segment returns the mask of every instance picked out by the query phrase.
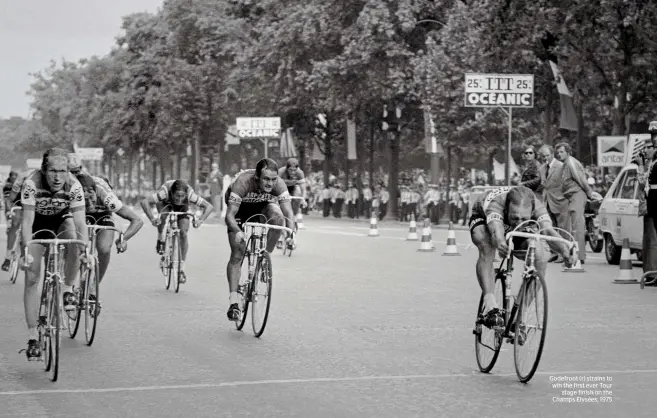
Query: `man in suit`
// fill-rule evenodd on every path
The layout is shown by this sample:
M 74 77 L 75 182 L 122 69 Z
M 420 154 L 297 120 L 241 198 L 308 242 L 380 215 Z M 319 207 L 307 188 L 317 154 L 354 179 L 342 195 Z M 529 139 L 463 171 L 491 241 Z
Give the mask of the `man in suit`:
M 568 220 L 568 201 L 564 196 L 562 190 L 562 173 L 563 163 L 554 158 L 554 150 L 551 146 L 546 144 L 539 149 L 539 153 L 542 163 L 539 169 L 543 182 L 543 197 L 546 207 L 554 225 L 560 228 L 564 228 L 567 224 Z M 550 260 L 551 262 L 556 261 L 559 257 L 555 253 Z
M 586 229 L 584 213 L 585 207 L 587 202 L 587 198 L 592 201 L 598 200 L 593 195 L 592 191 L 582 165 L 579 161 L 570 155 L 571 151 L 570 146 L 566 143 L 560 143 L 555 146 L 556 158 L 563 163 L 561 182 L 562 192 L 568 203 L 568 208 L 567 213 L 568 217 L 564 229 L 571 232 L 578 243 L 579 247 L 579 257 L 582 264 L 585 264 L 586 254 Z

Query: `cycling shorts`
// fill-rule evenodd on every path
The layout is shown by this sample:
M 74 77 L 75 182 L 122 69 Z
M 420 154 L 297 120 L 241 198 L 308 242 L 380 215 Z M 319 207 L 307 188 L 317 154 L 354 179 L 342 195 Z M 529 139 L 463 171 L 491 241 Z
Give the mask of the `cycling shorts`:
M 35 216 L 32 228 L 33 235 L 33 239 L 49 239 L 56 238 L 60 231 L 61 227 L 67 219 L 71 219 L 72 215 L 68 209 L 56 215 L 43 215 L 35 214 Z
M 90 213 L 86 214 L 87 224 L 90 225 L 109 226 L 114 227 L 115 225 L 113 217 L 112 212 L 108 211 L 102 211 L 104 212 Z

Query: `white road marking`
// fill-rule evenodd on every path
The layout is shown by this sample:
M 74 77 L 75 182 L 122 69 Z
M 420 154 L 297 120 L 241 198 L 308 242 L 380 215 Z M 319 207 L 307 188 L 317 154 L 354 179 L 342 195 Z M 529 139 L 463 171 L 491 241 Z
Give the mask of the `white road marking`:
M 0 396 L 10 396 L 52 394 L 104 393 L 158 391 L 169 390 L 185 390 L 248 386 L 296 384 L 331 383 L 365 381 L 439 379 L 478 377 L 483 378 L 488 378 L 486 375 L 477 371 L 470 373 L 452 373 L 416 375 L 394 375 L 338 377 L 299 379 L 281 379 L 246 381 L 240 381 L 176 385 L 99 388 L 67 389 L 48 389 L 40 390 L 8 391 L 0 392 Z M 577 371 L 553 371 L 537 372 L 536 375 L 545 376 L 577 375 L 604 376 L 614 374 L 657 374 L 657 369 L 650 370 L 599 370 Z M 508 373 L 504 374 L 493 374 L 489 376 L 497 377 L 515 377 L 517 374 Z

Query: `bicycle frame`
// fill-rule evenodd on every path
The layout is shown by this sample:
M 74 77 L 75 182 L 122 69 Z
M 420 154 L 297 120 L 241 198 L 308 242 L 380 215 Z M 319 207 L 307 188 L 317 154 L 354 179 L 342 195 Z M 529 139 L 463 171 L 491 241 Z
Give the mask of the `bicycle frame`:
M 540 234 L 541 230 L 536 233 L 529 233 L 515 230 L 507 233 L 505 237 L 509 247 L 509 252 L 506 258 L 501 262 L 500 266 L 496 271 L 496 277 L 503 276 L 506 289 L 506 298 L 504 302 L 505 328 L 503 336 L 508 338 L 518 309 L 518 300 L 524 289 L 529 279 L 536 271 L 535 260 L 537 241 L 545 241 L 560 242 L 568 246 L 570 250 L 578 251 L 578 247 L 576 242 L 572 242 L 559 237 L 546 236 Z M 513 253 L 514 249 L 513 240 L 514 237 L 529 239 L 529 245 L 525 258 L 525 264 L 521 279 L 523 282 L 516 296 L 511 294 L 511 278 L 513 271 Z M 513 308 L 509 311 L 510 305 Z M 503 267 L 506 262 L 506 268 Z M 513 304 L 510 303 L 513 298 Z
M 248 257 L 249 265 L 249 279 L 250 279 L 255 270 L 255 266 L 263 251 L 266 251 L 266 240 L 269 229 L 275 229 L 290 233 L 294 233 L 294 231 L 289 228 L 277 225 L 265 224 L 253 222 L 245 222 L 244 227 L 245 233 L 248 235 L 247 244 L 245 252 L 245 257 Z M 256 256 L 252 259 L 250 256 Z

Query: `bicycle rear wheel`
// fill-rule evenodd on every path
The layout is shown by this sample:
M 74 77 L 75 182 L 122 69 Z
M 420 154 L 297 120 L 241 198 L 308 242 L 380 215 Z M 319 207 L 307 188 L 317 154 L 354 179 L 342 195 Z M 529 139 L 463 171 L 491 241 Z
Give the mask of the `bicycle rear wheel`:
M 99 296 L 99 267 L 97 259 L 94 259 L 93 267 L 87 270 L 87 276 L 85 282 L 84 300 L 85 328 L 85 337 L 87 345 L 91 346 L 95 338 L 97 327 L 98 317 L 101 311 Z
M 171 265 L 170 276 L 172 276 L 171 280 L 174 281 L 175 289 L 175 293 L 179 292 L 180 285 L 181 267 L 182 254 L 181 250 L 180 241 L 180 237 L 177 233 L 173 238 L 173 242 L 171 254 Z
M 237 291 L 239 299 L 238 303 L 242 317 L 237 321 L 235 321 L 236 329 L 238 330 L 242 330 L 245 324 L 249 308 L 251 293 L 251 285 L 252 279 L 249 275 L 250 256 L 245 254 L 242 260 L 240 277 Z M 246 248 L 250 248 L 250 239 Z
M 482 292 L 477 312 L 477 319 L 473 333 L 475 334 L 475 353 L 478 366 L 481 372 L 488 373 L 492 370 L 498 358 L 503 342 L 503 335 L 504 329 L 492 329 L 487 327 L 483 324 L 481 314 L 484 302 L 484 296 Z M 506 299 L 506 284 L 503 276 L 496 275 L 495 282 L 495 298 L 499 306 L 503 306 Z
M 253 330 L 255 337 L 260 337 L 264 331 L 267 323 L 271 301 L 272 281 L 272 268 L 269 253 L 263 251 L 260 256 L 257 263 L 254 276 L 251 282 L 252 322 Z
M 521 382 L 526 383 L 532 378 L 538 367 L 542 353 L 546 336 L 548 315 L 548 300 L 547 289 L 544 279 L 535 274 L 524 281 L 520 291 L 519 308 L 515 319 L 514 342 L 514 360 L 517 376 Z M 530 348 L 533 342 L 537 346 L 533 355 Z M 535 314 L 535 321 L 530 321 L 529 318 Z
M 50 332 L 50 348 L 49 353 L 51 360 L 51 365 L 50 369 L 51 375 L 51 379 L 53 382 L 58 380 L 59 373 L 62 319 L 62 298 L 60 285 L 57 280 L 54 280 L 50 289 L 50 308 L 48 312 L 48 321 Z
M 81 280 L 79 286 L 74 291 L 79 301 L 78 305 L 74 311 L 66 311 L 67 326 L 70 338 L 74 339 L 78 331 L 82 315 L 82 310 L 86 309 L 86 294 L 85 283 L 86 269 L 83 267 L 80 268 L 80 276 Z

